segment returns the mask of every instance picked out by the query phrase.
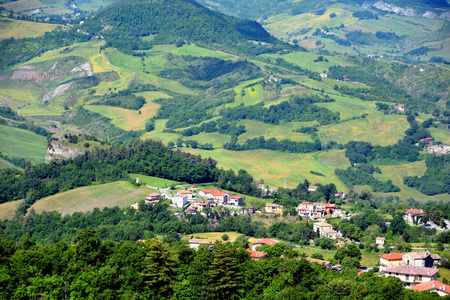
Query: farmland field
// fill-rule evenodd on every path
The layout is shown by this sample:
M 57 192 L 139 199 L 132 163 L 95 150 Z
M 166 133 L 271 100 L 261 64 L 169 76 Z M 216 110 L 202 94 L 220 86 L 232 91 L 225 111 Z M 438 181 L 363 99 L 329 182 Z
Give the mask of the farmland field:
M 335 168 L 346 168 L 351 165 L 348 160 L 344 155 L 344 151 L 338 150 L 308 154 L 295 154 L 266 150 L 260 150 L 242 151 L 238 152 L 221 149 L 211 151 L 187 148 L 185 151 L 196 154 L 200 154 L 204 157 L 210 157 L 218 161 L 218 167 L 235 170 L 244 169 L 254 176 L 255 180 L 263 179 L 265 183 L 273 187 L 280 187 L 284 185 L 284 180 L 287 180 L 287 187 L 292 188 L 306 179 L 312 183 L 316 183 L 327 184 L 331 182 L 336 184 L 338 190 L 347 190 L 334 173 Z M 311 175 L 310 171 L 321 172 L 324 176 Z
M 110 183 L 78 188 L 61 193 L 38 200 L 31 208 L 34 208 L 37 213 L 44 211 L 58 211 L 63 215 L 68 214 L 72 214 L 75 212 L 84 212 L 91 211 L 96 207 L 100 208 L 118 206 L 122 208 L 127 207 L 132 204 L 145 199 L 146 195 L 154 191 L 144 186 L 139 187 L 135 187 L 130 183 L 126 181 L 118 181 Z
M 27 159 L 33 164 L 41 163 L 45 161 L 45 157 L 47 150 L 47 138 L 25 130 L 2 125 L 0 125 L 0 152 L 10 157 L 21 158 Z
M 297 129 L 302 127 L 313 126 L 317 122 L 291 122 L 281 125 L 273 125 L 254 120 L 242 120 L 238 122 L 238 125 L 244 125 L 246 129 L 245 133 L 239 136 L 239 142 L 242 142 L 248 139 L 251 139 L 263 136 L 267 139 L 272 137 L 278 140 L 287 139 L 294 141 L 313 141 L 309 135 L 302 133 L 293 132 L 294 129 Z
M 27 21 L 20 21 L 13 19 L 0 17 L 0 40 L 13 37 L 16 39 L 23 38 L 27 38 L 40 36 L 47 32 L 51 31 L 59 25 L 42 23 Z
M 17 210 L 22 200 L 16 200 L 18 201 L 13 201 L 0 204 L 0 220 L 9 219 L 13 218 L 16 210 Z

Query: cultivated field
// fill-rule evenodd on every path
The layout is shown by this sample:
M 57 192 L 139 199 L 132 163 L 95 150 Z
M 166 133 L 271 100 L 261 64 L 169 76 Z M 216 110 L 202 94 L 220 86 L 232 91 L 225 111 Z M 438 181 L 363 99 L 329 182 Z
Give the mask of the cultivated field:
M 248 171 L 257 180 L 263 179 L 265 183 L 272 187 L 280 187 L 284 186 L 284 180 L 287 180 L 287 187 L 293 188 L 306 179 L 311 183 L 317 183 L 326 184 L 334 182 L 339 190 L 343 191 L 347 190 L 334 173 L 335 168 L 346 168 L 350 165 L 348 160 L 344 155 L 344 151 L 338 150 L 308 154 L 295 154 L 266 150 L 260 150 L 242 151 L 238 152 L 219 149 L 212 151 L 186 148 L 185 151 L 196 154 L 200 154 L 204 157 L 210 157 L 218 161 L 218 166 L 227 169 L 232 169 L 236 171 L 243 169 Z M 324 174 L 324 176 L 311 175 L 310 170 Z
M 0 40 L 1 40 L 13 37 L 16 39 L 25 38 L 35 37 L 40 36 L 47 32 L 51 31 L 59 25 L 42 23 L 27 21 L 21 21 L 13 19 L 8 18 L 0 17 Z
M 17 210 L 22 200 L 16 200 L 18 201 L 13 201 L 0 204 L 0 220 L 9 219 L 13 218 L 16 210 Z
M 41 163 L 45 161 L 45 157 L 47 150 L 47 138 L 43 136 L 32 133 L 32 132 L 7 126 L 0 125 L 0 152 L 10 157 L 21 158 L 27 159 L 33 164 Z
M 75 212 L 84 212 L 91 211 L 96 207 L 100 208 L 118 206 L 122 208 L 127 207 L 132 204 L 145 199 L 146 195 L 154 191 L 144 186 L 139 187 L 135 187 L 130 183 L 126 181 L 119 181 L 110 183 L 92 186 L 78 188 L 61 193 L 38 200 L 31 208 L 34 208 L 37 213 L 44 211 L 58 211 L 63 215 L 68 214 L 72 214 Z

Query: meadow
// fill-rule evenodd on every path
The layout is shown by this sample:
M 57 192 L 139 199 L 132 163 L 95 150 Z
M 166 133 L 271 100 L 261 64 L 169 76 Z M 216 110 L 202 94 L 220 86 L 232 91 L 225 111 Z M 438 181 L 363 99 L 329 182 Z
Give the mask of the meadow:
M 284 186 L 284 179 L 288 188 L 293 188 L 306 179 L 312 184 L 317 183 L 326 184 L 335 183 L 339 191 L 346 191 L 345 187 L 340 181 L 334 173 L 335 168 L 346 168 L 351 165 L 345 156 L 343 150 L 336 150 L 325 152 L 302 154 L 285 153 L 276 151 L 264 150 L 241 151 L 239 152 L 220 149 L 212 151 L 188 148 L 183 150 L 195 154 L 200 154 L 204 157 L 210 157 L 218 161 L 218 167 L 235 170 L 243 169 L 249 172 L 258 181 L 263 179 L 265 183 L 271 187 L 280 187 Z M 320 172 L 325 176 L 312 175 L 310 171 Z
M 129 181 L 118 181 L 116 182 L 78 188 L 61 193 L 41 199 L 32 205 L 31 209 L 33 209 L 38 213 L 45 211 L 57 211 L 64 215 L 76 212 L 84 212 L 91 211 L 95 208 L 112 207 L 119 206 L 121 209 L 127 207 L 134 203 L 144 200 L 146 195 L 154 191 L 144 186 L 138 187 L 133 186 Z
M 276 125 L 268 124 L 258 121 L 254 120 L 242 120 L 238 122 L 238 125 L 244 125 L 247 131 L 238 137 L 238 142 L 243 142 L 247 140 L 263 136 L 267 139 L 270 138 L 276 138 L 277 140 L 288 139 L 295 141 L 313 141 L 309 135 L 302 133 L 293 132 L 293 130 L 303 127 L 313 126 L 318 123 L 314 122 L 291 122 L 280 125 Z
M 16 200 L 18 201 L 13 201 L 0 204 L 0 220 L 8 219 L 12 219 L 14 216 L 15 212 L 18 208 L 22 200 Z
M 0 125 L 0 151 L 1 153 L 10 157 L 21 158 L 27 159 L 33 164 L 41 163 L 45 161 L 45 157 L 47 150 L 47 138 L 25 130 L 2 125 Z
M 20 21 L 13 19 L 8 18 L 0 17 L 0 40 L 1 40 L 13 37 L 16 39 L 25 38 L 35 37 L 39 36 L 44 35 L 45 32 L 49 32 L 56 28 L 59 25 L 42 23 L 27 21 Z

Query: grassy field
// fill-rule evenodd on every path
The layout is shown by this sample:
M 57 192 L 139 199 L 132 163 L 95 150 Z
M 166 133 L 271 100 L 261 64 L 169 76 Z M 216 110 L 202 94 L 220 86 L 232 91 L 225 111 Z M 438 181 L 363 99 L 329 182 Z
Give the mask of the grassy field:
M 0 169 L 12 168 L 14 169 L 23 170 L 19 167 L 18 167 L 7 161 L 2 159 L 0 159 Z
M 443 128 L 437 128 L 429 127 L 431 128 L 428 128 L 433 138 L 434 137 L 436 141 L 440 141 L 445 144 L 449 145 L 450 143 L 450 131 Z
M 13 37 L 16 39 L 34 37 L 40 36 L 47 32 L 51 31 L 59 25 L 25 21 L 17 20 L 13 19 L 0 17 L 0 40 Z
M 163 188 L 168 187 L 172 184 L 178 184 L 181 182 L 174 181 L 172 180 L 155 177 L 138 174 L 130 174 L 130 177 L 135 179 L 139 177 L 144 185 L 147 184 L 151 186 L 161 187 Z
M 166 129 L 165 125 L 167 121 L 168 120 L 162 120 L 160 119 L 155 121 L 155 130 L 145 133 L 141 138 L 145 140 L 146 139 L 151 139 L 161 141 L 166 144 L 169 142 L 175 142 L 180 136 L 179 134 L 163 132 L 163 129 Z M 189 139 L 191 138 L 190 136 Z
M 311 137 L 306 134 L 293 132 L 293 130 L 303 127 L 311 126 L 317 123 L 315 122 L 291 122 L 281 125 L 273 125 L 254 120 L 243 120 L 238 122 L 238 125 L 244 125 L 247 131 L 243 134 L 239 136 L 239 142 L 242 142 L 248 139 L 251 139 L 263 136 L 267 139 L 272 137 L 280 140 L 285 139 L 289 139 L 293 141 L 312 141 Z
M 13 218 L 16 210 L 17 210 L 22 200 L 16 200 L 18 201 L 13 201 L 0 204 L 0 220 L 9 219 Z
M 16 1 L 3 4 L 0 5 L 0 7 L 2 7 L 9 11 L 20 12 L 26 10 L 37 9 L 35 8 L 45 7 L 45 5 L 38 0 L 20 0 Z
M 394 185 L 397 185 L 401 190 L 401 192 L 395 193 L 373 193 L 378 196 L 386 197 L 390 195 L 395 196 L 399 196 L 400 198 L 405 200 L 411 197 L 418 201 L 425 202 L 431 200 L 441 200 L 445 202 L 450 202 L 450 195 L 446 194 L 432 196 L 428 196 L 421 193 L 417 190 L 409 187 L 403 184 L 403 177 L 416 175 L 420 177 L 425 173 L 426 169 L 425 161 L 420 161 L 401 165 L 383 166 L 379 166 L 383 174 L 377 174 L 375 173 L 374 177 L 384 181 L 391 179 Z
M 45 161 L 45 157 L 47 149 L 47 140 L 44 136 L 38 135 L 28 131 L 7 126 L 0 125 L 0 152 L 10 157 L 20 158 L 24 158 L 28 160 L 33 164 L 41 163 Z
M 159 110 L 160 105 L 153 102 L 152 100 L 159 98 L 165 98 L 170 97 L 160 92 L 144 92 L 142 93 L 137 93 L 136 96 L 142 96 L 146 98 L 147 102 L 140 110 L 133 110 L 116 107 L 107 106 L 99 105 L 87 105 L 84 107 L 90 110 L 90 111 L 98 113 L 109 118 L 113 120 L 111 123 L 125 130 L 141 130 L 145 128 L 145 124 L 147 120 L 156 115 L 158 108 Z
M 385 115 L 380 113 L 376 115 L 375 114 L 368 117 L 337 124 L 321 126 L 319 128 L 318 134 L 321 140 L 328 141 L 333 140 L 342 143 L 347 143 L 350 141 L 365 141 L 370 142 L 375 145 L 379 145 L 384 146 L 396 143 L 400 139 L 404 136 L 404 131 L 410 127 L 405 118 L 395 115 Z
M 194 232 L 193 237 L 199 239 L 206 239 L 216 241 L 223 241 L 222 237 L 225 233 L 229 236 L 229 240 L 227 241 L 233 242 L 239 237 L 244 235 L 239 233 L 233 232 L 207 232 L 205 233 L 195 233 Z M 256 239 L 252 237 L 249 237 L 249 242 L 251 243 L 255 241 Z
M 344 151 L 336 151 L 322 152 L 310 154 L 294 154 L 275 151 L 261 150 L 244 151 L 238 152 L 221 149 L 210 151 L 196 149 L 186 148 L 185 151 L 196 154 L 200 154 L 204 157 L 210 157 L 218 161 L 218 166 L 227 169 L 232 169 L 236 171 L 240 169 L 245 169 L 257 180 L 263 179 L 265 183 L 272 187 L 280 187 L 284 185 L 284 180 L 287 180 L 287 187 L 293 188 L 306 179 L 312 183 L 318 183 L 327 184 L 331 182 L 336 183 L 337 189 L 343 191 L 347 190 L 334 173 L 335 168 L 346 168 L 350 165 L 348 160 L 344 155 Z M 324 176 L 311 175 L 310 170 L 324 174 Z
M 111 183 L 78 188 L 61 193 L 38 200 L 32 207 L 38 213 L 45 211 L 59 211 L 62 215 L 71 214 L 75 212 L 84 212 L 91 211 L 96 207 L 101 208 L 118 206 L 122 208 L 127 207 L 132 204 L 145 199 L 145 196 L 155 190 L 153 190 L 143 186 L 139 187 L 135 187 L 130 183 L 126 181 L 119 181 Z

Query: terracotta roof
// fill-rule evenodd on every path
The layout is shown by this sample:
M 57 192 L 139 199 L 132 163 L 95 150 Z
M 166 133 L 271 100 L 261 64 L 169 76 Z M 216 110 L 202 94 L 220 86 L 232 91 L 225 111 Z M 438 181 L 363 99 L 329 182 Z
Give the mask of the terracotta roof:
M 247 252 L 249 252 L 251 259 L 258 259 L 263 258 L 267 256 L 267 253 L 259 251 L 254 250 L 246 249 Z
M 404 253 L 392 253 L 388 254 L 380 255 L 380 259 L 381 258 L 388 260 L 402 260 L 403 256 Z
M 432 280 L 432 281 L 425 282 L 415 285 L 411 287 L 411 290 L 420 291 L 418 292 L 427 291 L 431 291 L 438 290 L 443 293 L 450 294 L 450 286 L 446 284 L 444 284 L 436 280 Z
M 408 209 L 404 212 L 407 214 L 420 215 L 425 215 L 424 211 L 420 209 Z
M 210 193 L 214 193 L 214 192 L 216 193 L 221 191 L 217 189 L 205 189 L 200 191 L 202 191 L 202 192 L 206 194 Z
M 383 240 L 383 241 L 387 239 L 384 237 L 377 237 L 376 240 Z
M 436 254 L 431 254 L 431 256 L 433 259 L 434 260 L 440 260 L 441 259 L 440 255 Z
M 267 207 L 272 207 L 277 208 L 275 207 L 283 208 L 283 206 L 282 205 L 274 204 L 270 204 L 268 203 L 264 206 Z
M 327 233 L 336 233 L 338 232 L 332 229 L 331 229 L 326 228 L 322 230 L 322 232 Z
M 318 189 L 318 186 L 309 186 L 308 189 Z
M 243 197 L 236 195 L 232 195 L 234 196 L 229 197 L 229 199 L 242 199 Z
M 359 275 L 360 277 L 363 273 L 364 275 L 364 271 L 360 270 L 357 272 L 358 277 Z
M 265 239 L 261 239 L 256 241 L 252 243 L 252 245 L 257 244 L 273 245 L 279 242 L 268 238 L 263 238 Z
M 331 263 L 330 261 L 320 260 L 322 259 L 317 259 L 309 258 L 308 256 L 307 260 L 310 262 L 315 262 L 322 265 L 327 266 L 325 265 L 330 265 Z
M 430 277 L 434 275 L 439 272 L 439 269 L 430 268 L 415 266 L 407 265 L 405 266 L 400 265 L 396 266 L 390 266 L 386 268 L 383 272 L 386 273 L 395 273 L 413 275 L 429 276 Z
M 430 252 L 426 251 L 422 251 L 418 252 L 414 252 L 404 253 L 410 255 L 412 259 L 424 259 L 431 255 Z

